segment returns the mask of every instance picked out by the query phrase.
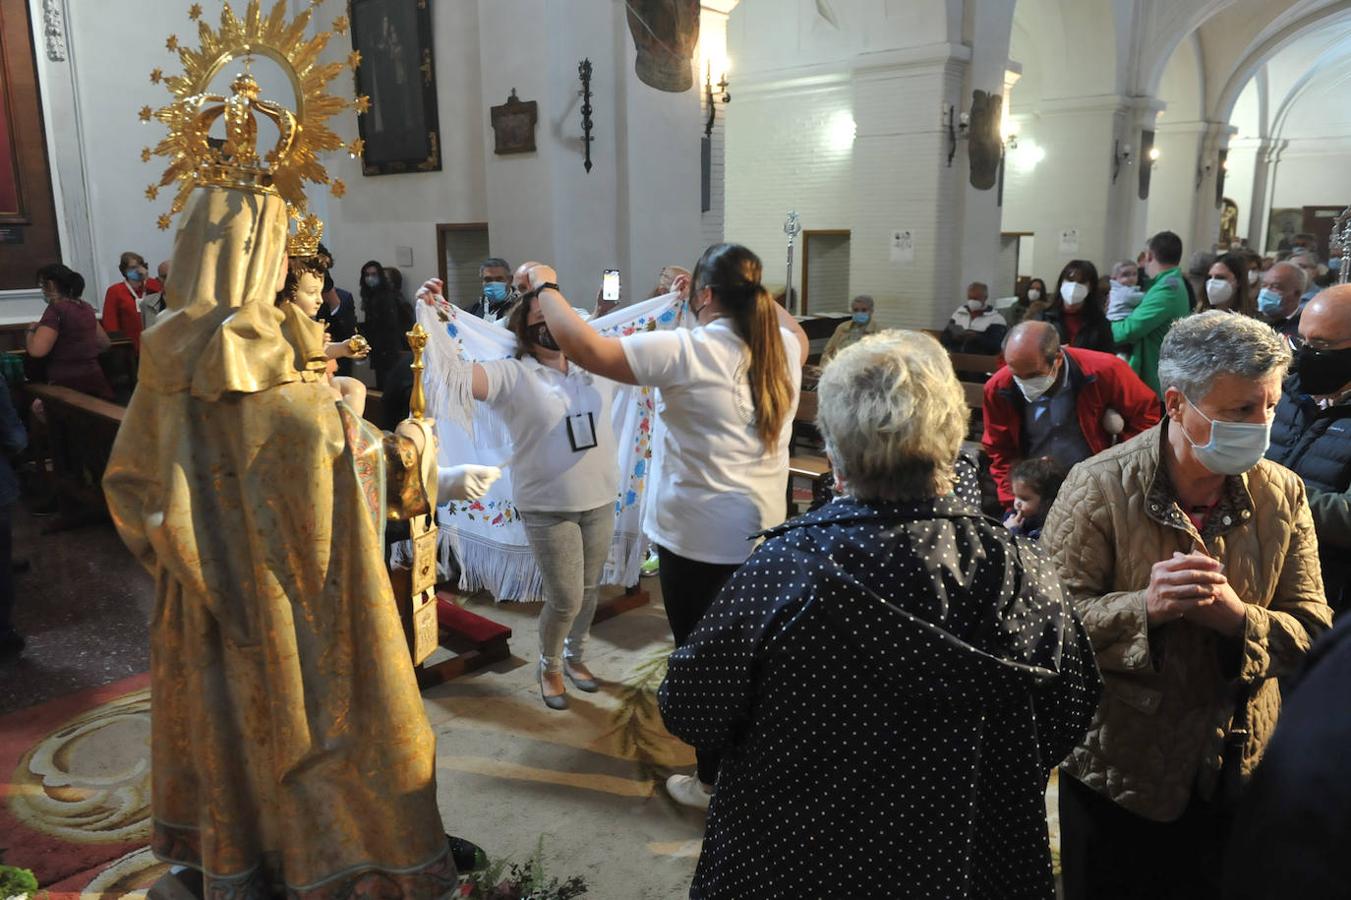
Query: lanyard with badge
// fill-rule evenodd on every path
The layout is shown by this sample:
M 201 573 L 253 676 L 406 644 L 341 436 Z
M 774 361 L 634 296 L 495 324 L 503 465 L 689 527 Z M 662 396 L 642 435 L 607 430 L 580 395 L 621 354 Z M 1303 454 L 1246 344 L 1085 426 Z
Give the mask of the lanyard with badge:
M 599 446 L 595 426 L 595 413 L 589 412 L 569 412 L 566 421 L 567 432 L 573 452 L 582 452 Z M 574 383 L 569 373 L 564 373 L 564 386 L 570 411 L 581 405 L 581 397 L 574 389 Z

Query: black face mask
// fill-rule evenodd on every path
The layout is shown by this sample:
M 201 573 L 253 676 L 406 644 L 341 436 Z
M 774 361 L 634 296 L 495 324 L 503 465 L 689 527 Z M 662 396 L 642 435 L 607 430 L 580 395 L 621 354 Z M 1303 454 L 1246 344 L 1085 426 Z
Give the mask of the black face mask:
M 549 329 L 547 323 L 541 322 L 528 328 L 527 334 L 531 343 L 544 349 L 552 351 L 556 351 L 560 349 Z
M 1306 393 L 1317 396 L 1332 394 L 1351 382 L 1351 348 L 1336 350 L 1316 350 L 1304 345 L 1297 353 L 1295 360 L 1295 369 L 1300 378 L 1300 386 Z

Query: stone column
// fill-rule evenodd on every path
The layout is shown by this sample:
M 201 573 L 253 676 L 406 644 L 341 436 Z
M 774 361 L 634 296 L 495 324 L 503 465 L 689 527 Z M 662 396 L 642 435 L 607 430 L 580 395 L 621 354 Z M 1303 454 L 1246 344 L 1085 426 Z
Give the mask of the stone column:
M 963 46 L 943 45 L 869 55 L 860 59 L 853 74 L 851 89 L 856 136 L 853 149 L 851 292 L 871 294 L 877 301 L 877 319 L 887 327 L 926 328 L 942 327 L 961 300 L 963 229 L 966 184 L 963 146 L 950 147 L 944 116 L 950 107 L 960 113 L 962 84 L 971 50 Z M 913 239 L 913 259 L 893 259 L 889 246 L 894 231 L 909 231 Z M 988 224 L 994 235 L 992 255 L 997 254 L 998 216 L 992 213 Z

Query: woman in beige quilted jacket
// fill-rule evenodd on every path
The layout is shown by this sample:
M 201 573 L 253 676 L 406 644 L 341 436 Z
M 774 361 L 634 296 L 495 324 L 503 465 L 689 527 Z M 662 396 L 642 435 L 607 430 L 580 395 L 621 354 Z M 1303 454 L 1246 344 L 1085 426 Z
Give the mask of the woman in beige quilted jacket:
M 1258 320 L 1209 312 L 1175 322 L 1162 345 L 1159 373 L 1167 415 L 1160 425 L 1074 467 L 1048 517 L 1042 538 L 1093 641 L 1106 688 L 1091 729 L 1062 765 L 1060 800 L 1065 898 L 1218 898 L 1219 862 L 1229 827 L 1228 806 L 1258 761 L 1281 708 L 1277 677 L 1293 672 L 1332 619 L 1323 592 L 1313 524 L 1300 478 L 1263 457 L 1290 353 L 1282 338 Z

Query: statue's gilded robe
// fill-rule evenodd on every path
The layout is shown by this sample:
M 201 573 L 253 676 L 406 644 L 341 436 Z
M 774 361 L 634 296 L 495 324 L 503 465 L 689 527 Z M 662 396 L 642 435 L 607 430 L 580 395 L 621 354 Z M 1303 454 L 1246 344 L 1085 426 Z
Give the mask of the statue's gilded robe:
M 140 382 L 117 438 L 103 485 L 122 538 L 155 577 L 157 597 L 151 629 L 153 848 L 161 858 L 204 869 L 210 890 L 248 897 L 282 885 L 300 897 L 438 897 L 448 895 L 457 879 L 436 805 L 434 737 L 426 720 L 383 560 L 385 498 L 416 496 L 401 480 L 410 453 L 338 403 L 317 366 L 304 364 L 322 340 L 322 326 L 278 310 L 272 301 L 285 240 L 285 211 L 280 199 L 221 189 L 199 191 L 191 201 L 175 244 L 166 315 L 144 335 Z

